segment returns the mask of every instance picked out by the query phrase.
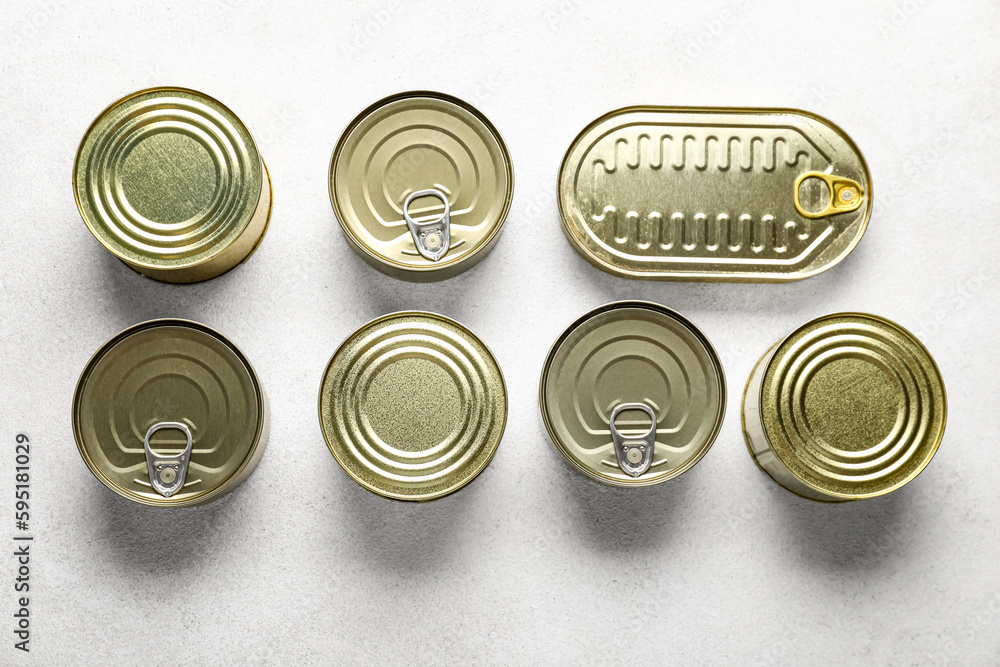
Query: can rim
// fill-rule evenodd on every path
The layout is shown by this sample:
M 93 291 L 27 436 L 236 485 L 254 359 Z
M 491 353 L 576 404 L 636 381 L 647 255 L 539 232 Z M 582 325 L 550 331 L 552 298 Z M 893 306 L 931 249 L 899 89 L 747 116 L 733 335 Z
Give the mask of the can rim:
M 75 155 L 72 176 L 72 186 L 75 201 L 82 219 L 96 240 L 107 250 L 120 260 L 136 270 L 175 271 L 187 270 L 215 260 L 227 250 L 229 245 L 219 248 L 212 254 L 196 262 L 167 267 L 136 259 L 125 255 L 106 243 L 96 231 L 94 224 L 85 213 L 76 184 L 80 168 L 80 157 L 84 144 L 97 124 L 112 110 L 122 104 L 141 95 L 165 92 L 178 92 L 196 95 L 204 98 L 217 105 L 230 114 L 248 135 L 262 167 L 262 180 L 266 180 L 271 195 L 264 230 L 251 251 L 237 266 L 243 263 L 256 251 L 268 229 L 273 205 L 273 189 L 270 183 L 270 176 L 253 135 L 241 118 L 226 105 L 215 98 L 197 90 L 180 86 L 155 86 L 133 92 L 111 103 L 100 112 L 88 126 L 81 138 Z M 257 206 L 260 202 L 260 193 L 257 193 Z
M 828 125 L 852 148 L 858 157 L 865 177 L 867 208 L 859 231 L 845 250 L 830 262 L 810 271 L 791 274 L 785 277 L 768 277 L 760 278 L 747 275 L 721 280 L 709 273 L 672 272 L 668 280 L 694 282 L 730 282 L 781 283 L 795 282 L 818 274 L 834 267 L 846 258 L 860 242 L 867 230 L 874 207 L 874 192 L 870 170 L 863 154 L 851 137 L 838 125 L 821 115 L 805 110 L 788 107 L 708 107 L 704 106 L 648 105 L 637 104 L 621 107 L 604 113 L 575 135 L 562 159 L 557 176 L 557 202 L 562 229 L 573 248 L 592 265 L 609 274 L 628 279 L 661 281 L 665 278 L 619 267 L 592 254 L 588 248 L 582 246 L 569 228 L 561 191 L 562 176 L 567 167 L 570 154 L 584 136 L 597 126 L 615 116 L 635 112 L 731 113 L 787 115 L 796 115 Z
M 514 186 L 513 164 L 507 145 L 499 131 L 487 117 L 475 107 L 461 99 L 445 93 L 427 90 L 411 90 L 390 95 L 373 102 L 356 115 L 344 128 L 338 138 L 331 156 L 328 173 L 328 192 L 335 217 L 352 247 L 362 252 L 369 261 L 387 265 L 393 269 L 418 274 L 430 274 L 450 268 L 479 256 L 482 252 L 491 250 L 493 242 L 501 232 L 512 205 Z M 500 150 L 509 184 L 503 206 L 496 223 L 475 249 L 458 259 L 445 260 L 431 265 L 414 266 L 391 260 L 375 253 L 345 223 L 345 217 L 335 190 L 334 175 L 347 138 L 361 122 L 378 109 L 396 101 L 424 97 L 451 103 L 468 112 L 483 124 L 494 137 Z
M 725 373 L 719 355 L 705 334 L 688 319 L 673 309 L 651 301 L 633 299 L 613 301 L 589 310 L 566 327 L 550 348 L 543 365 L 539 381 L 538 405 L 550 444 L 572 467 L 593 480 L 616 487 L 648 487 L 671 480 L 688 471 L 702 459 L 712 447 L 720 432 L 725 419 L 727 392 Z M 549 370 L 555 354 L 567 337 L 587 321 L 603 313 L 628 307 L 642 308 L 663 314 L 675 319 L 687 328 L 705 347 L 711 358 L 719 383 L 720 401 L 713 431 L 700 451 L 682 466 L 657 479 L 618 480 L 600 475 L 569 455 L 559 444 L 560 440 L 556 435 L 549 418 L 545 395 L 545 391 Z
M 231 340 L 211 327 L 195 321 L 181 318 L 156 318 L 132 325 L 121 331 L 100 346 L 87 362 L 77 382 L 72 403 L 72 420 L 74 436 L 78 450 L 89 470 L 103 485 L 119 495 L 139 504 L 154 507 L 184 507 L 205 504 L 232 490 L 233 481 L 242 479 L 248 467 L 255 458 L 254 454 L 261 445 L 261 438 L 267 422 L 267 401 L 257 374 L 249 360 Z M 231 473 L 222 484 L 209 491 L 183 500 L 166 499 L 161 501 L 132 494 L 109 478 L 92 459 L 84 444 L 79 425 L 79 406 L 85 381 L 94 365 L 117 344 L 126 338 L 140 331 L 167 326 L 175 326 L 196 330 L 214 337 L 230 349 L 246 368 L 252 380 L 255 398 L 260 408 L 252 445 L 238 468 Z
M 331 356 L 322 374 L 317 401 L 317 407 L 321 431 L 328 449 L 342 470 L 361 486 L 378 496 L 391 500 L 403 502 L 427 502 L 449 495 L 463 488 L 478 478 L 493 460 L 505 433 L 509 412 L 508 390 L 501 366 L 492 351 L 480 337 L 464 325 L 447 316 L 430 311 L 406 310 L 389 313 L 375 318 L 359 326 L 344 338 Z M 358 332 L 380 323 L 393 319 L 412 316 L 427 317 L 440 320 L 465 332 L 483 346 L 496 367 L 504 399 L 503 417 L 496 444 L 481 465 L 461 483 L 438 492 L 419 495 L 406 495 L 393 493 L 374 487 L 353 473 L 336 452 L 323 420 L 323 387 L 337 357 Z
M 885 317 L 859 311 L 844 311 L 825 314 L 809 320 L 782 337 L 767 350 L 757 363 L 767 362 L 756 397 L 758 405 L 762 405 L 766 374 L 781 345 L 806 328 L 825 320 L 843 317 L 855 317 L 869 319 L 889 326 L 899 331 L 916 345 L 930 363 L 941 386 L 941 424 L 928 451 L 919 465 L 911 474 L 892 486 L 876 492 L 860 493 L 842 493 L 825 488 L 793 474 L 794 478 L 808 488 L 830 497 L 833 500 L 820 502 L 832 502 L 861 500 L 883 496 L 897 490 L 913 480 L 928 466 L 935 456 L 942 440 L 946 429 L 948 412 L 947 405 L 947 390 L 939 366 L 924 344 L 908 329 Z M 747 381 L 741 406 L 741 425 L 743 426 L 745 443 L 756 463 L 746 432 L 746 419 L 744 409 L 750 384 L 757 367 L 756 363 Z M 787 469 L 786 458 L 782 456 L 779 449 L 774 447 L 768 430 L 764 428 L 762 419 L 762 432 L 770 449 Z M 800 497 L 804 497 L 790 490 Z

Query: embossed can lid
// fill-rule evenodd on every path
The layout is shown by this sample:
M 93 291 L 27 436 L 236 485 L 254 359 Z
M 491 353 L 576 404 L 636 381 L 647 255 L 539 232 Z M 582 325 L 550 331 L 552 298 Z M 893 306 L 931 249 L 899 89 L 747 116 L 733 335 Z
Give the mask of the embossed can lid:
M 396 500 L 429 501 L 454 492 L 474 479 L 491 461 L 503 435 L 507 414 L 506 388 L 499 365 L 483 342 L 464 326 L 444 316 L 423 312 L 400 312 L 375 319 L 351 334 L 334 354 L 324 374 L 319 397 L 319 418 L 327 445 L 344 470 L 362 486 L 375 493 Z
M 818 318 L 799 327 L 776 346 L 768 361 L 758 395 L 747 398 L 759 402 L 760 419 L 769 445 L 780 462 L 805 487 L 832 500 L 854 500 L 882 495 L 893 491 L 917 476 L 932 459 L 943 436 L 946 418 L 946 396 L 942 376 L 926 348 L 909 331 L 882 317 L 859 313 L 839 313 Z
M 543 367 L 539 392 L 540 410 L 550 438 L 556 449 L 574 468 L 594 479 L 614 486 L 647 486 L 670 480 L 694 466 L 712 445 L 722 425 L 726 401 L 725 379 L 719 358 L 706 337 L 686 319 L 669 308 L 643 301 L 626 301 L 607 304 L 588 313 L 571 325 L 554 344 Z
M 268 434 L 269 416 L 266 397 L 251 365 L 239 349 L 219 333 L 203 325 L 185 320 L 161 319 L 138 324 L 118 334 L 99 349 L 80 376 L 73 402 L 73 428 L 79 451 L 93 474 L 114 492 L 141 504 L 165 507 L 189 506 L 206 502 L 237 486 L 253 471 L 263 452 Z
M 104 247 L 143 275 L 169 282 L 195 282 L 215 277 L 245 260 L 259 244 L 269 220 L 271 196 L 269 179 L 250 133 L 236 115 L 220 102 L 202 93 L 182 88 L 166 87 L 139 91 L 113 103 L 96 118 L 81 141 L 74 166 L 74 190 L 80 213 L 91 232 Z
M 571 244 L 588 262 L 614 275 L 635 279 L 780 282 L 806 278 L 830 267 L 845 258 L 862 238 L 872 211 L 872 187 L 868 167 L 854 142 L 833 123 L 816 115 L 793 109 L 715 108 L 639 106 L 615 110 L 595 120 L 573 140 L 561 165 L 558 200 L 564 231 Z
M 457 98 L 434 92 L 406 92 L 382 99 L 360 113 L 346 128 L 336 146 L 331 160 L 329 187 L 334 212 L 352 248 L 369 263 L 392 276 L 412 280 L 447 278 L 475 263 L 493 247 L 509 209 L 513 190 L 513 170 L 508 150 L 500 134 L 482 113 Z M 422 238 L 409 218 L 418 224 L 450 221 L 450 238 L 443 241 L 438 231 L 426 236 L 430 244 L 417 243 Z

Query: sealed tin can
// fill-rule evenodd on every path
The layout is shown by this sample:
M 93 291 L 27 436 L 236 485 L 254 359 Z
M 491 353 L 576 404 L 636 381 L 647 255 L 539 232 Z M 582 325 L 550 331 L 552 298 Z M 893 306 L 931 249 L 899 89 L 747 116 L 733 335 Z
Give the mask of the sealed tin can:
M 73 429 L 79 452 L 95 477 L 115 492 L 140 504 L 163 507 L 191 506 L 208 502 L 235 488 L 251 474 L 263 454 L 269 431 L 269 410 L 265 393 L 249 361 L 233 343 L 205 325 L 178 319 L 158 319 L 131 326 L 103 345 L 87 364 L 77 385 L 73 402 Z
M 612 486 L 650 486 L 674 478 L 694 466 L 711 447 L 722 425 L 726 401 L 725 376 L 717 354 L 704 334 L 685 318 L 669 308 L 643 301 L 622 301 L 601 306 L 578 319 L 558 338 L 548 354 L 540 377 L 539 400 L 541 415 L 552 444 L 571 466 L 591 478 Z
M 319 398 L 319 418 L 324 437 L 337 462 L 357 483 L 375 493 L 396 500 L 429 501 L 451 493 L 472 481 L 491 461 L 503 435 L 507 414 L 506 388 L 499 365 L 485 344 L 464 326 L 444 316 L 423 312 L 403 312 L 376 318 L 350 335 L 335 352 L 324 373 Z
M 331 203 L 350 247 L 370 265 L 396 278 L 424 282 L 452 277 L 481 261 L 496 243 L 512 199 L 513 171 L 508 149 L 498 131 L 477 109 L 456 98 L 434 92 L 407 92 L 380 100 L 363 111 L 348 125 L 337 143 L 331 159 L 329 183 Z
M 559 205 L 565 234 L 577 251 L 593 265 L 615 275 L 637 279 L 778 282 L 801 279 L 827 269 L 846 257 L 861 239 L 872 211 L 872 186 L 867 164 L 852 140 L 834 124 L 814 114 L 790 109 L 701 108 L 638 106 L 615 110 L 594 121 L 575 138 L 564 159 L 559 176 Z
M 932 459 L 943 436 L 946 418 L 946 396 L 942 377 L 930 354 L 912 334 L 889 320 L 869 314 L 837 313 L 807 322 L 775 345 L 760 359 L 747 382 L 742 409 L 743 429 L 748 448 L 757 465 L 786 489 L 811 500 L 833 502 L 863 499 L 889 494 L 917 476 Z
M 233 112 L 212 97 L 188 89 L 168 87 L 138 91 L 112 104 L 97 117 L 85 134 L 77 153 L 74 170 L 75 198 L 84 221 L 99 243 L 133 269 L 149 278 L 171 283 L 194 283 L 217 277 L 246 260 L 260 243 L 268 225 L 271 207 L 271 189 L 268 173 L 250 133 Z

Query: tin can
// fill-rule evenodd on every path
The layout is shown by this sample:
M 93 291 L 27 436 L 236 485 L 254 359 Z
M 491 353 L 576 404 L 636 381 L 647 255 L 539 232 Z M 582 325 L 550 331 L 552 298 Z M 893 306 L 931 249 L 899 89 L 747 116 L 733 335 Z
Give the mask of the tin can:
M 329 183 L 330 197 L 335 214 L 352 249 L 373 267 L 396 278 L 423 283 L 452 277 L 478 263 L 494 247 L 510 207 L 513 189 L 513 169 L 507 148 L 499 133 L 484 115 L 467 103 L 447 95 L 431 92 L 406 92 L 380 100 L 360 113 L 342 133 L 331 158 Z
M 759 360 L 749 379 L 744 393 L 742 415 L 745 439 L 751 455 L 760 468 L 788 490 L 810 500 L 832 502 L 856 500 L 889 494 L 917 476 L 931 461 L 942 439 L 946 418 L 946 394 L 941 374 L 926 348 L 908 331 L 885 318 L 859 313 L 836 313 L 807 322 L 775 345 Z
M 74 170 L 74 187 L 77 204 L 85 223 L 98 241 L 127 265 L 146 277 L 169 283 L 193 283 L 215 278 L 247 260 L 261 242 L 270 218 L 271 188 L 268 173 L 248 130 L 232 111 L 216 100 L 201 93 L 183 88 L 165 87 L 138 91 L 112 104 L 97 117 L 84 136 L 77 153 Z
M 630 279 L 779 282 L 801 279 L 827 269 L 845 258 L 862 238 L 872 210 L 872 186 L 867 164 L 852 140 L 830 121 L 801 110 L 638 106 L 615 110 L 594 121 L 575 138 L 564 159 L 559 176 L 559 205 L 565 234 L 578 252 L 592 264 L 609 273 Z
M 444 316 L 423 312 L 401 312 L 377 318 L 351 334 L 335 352 L 324 373 L 319 396 L 319 418 L 326 444 L 342 468 L 360 485 L 381 496 L 403 501 L 429 501 L 456 491 L 474 479 L 490 463 L 501 440 L 507 419 L 506 387 L 499 365 L 485 344 L 467 328 Z
M 77 385 L 73 402 L 73 429 L 79 452 L 95 477 L 116 493 L 140 504 L 161 507 L 178 507 L 204 504 L 232 490 L 251 474 L 264 452 L 269 430 L 269 411 L 266 395 L 249 361 L 233 343 L 205 325 L 179 319 L 158 319 L 131 326 L 103 345 L 86 365 Z
M 591 478 L 609 485 L 625 487 L 654 485 L 672 479 L 693 467 L 711 447 L 723 423 L 726 400 L 725 376 L 718 355 L 702 332 L 674 310 L 645 301 L 620 301 L 592 310 L 573 323 L 556 341 L 546 359 L 540 379 L 539 396 L 540 411 L 551 442 L 571 466 Z

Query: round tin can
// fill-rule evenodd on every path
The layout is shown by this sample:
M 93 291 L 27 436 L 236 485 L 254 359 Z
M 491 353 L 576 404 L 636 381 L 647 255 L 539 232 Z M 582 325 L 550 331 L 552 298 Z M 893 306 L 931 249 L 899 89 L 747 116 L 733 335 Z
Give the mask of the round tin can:
M 269 430 L 269 411 L 266 397 L 254 370 L 240 350 L 219 333 L 201 324 L 178 319 L 159 319 L 138 324 L 125 330 L 102 346 L 85 367 L 77 385 L 73 402 L 73 429 L 78 448 L 88 467 L 102 483 L 126 498 L 145 505 L 164 507 L 190 506 L 208 502 L 235 488 L 251 474 L 264 452 Z
M 446 279 L 472 267 L 490 251 L 497 241 L 512 200 L 513 172 L 509 152 L 499 132 L 478 110 L 457 98 L 434 92 L 406 92 L 380 100 L 360 113 L 342 133 L 331 158 L 329 187 L 332 206 L 350 246 L 370 265 L 396 278 L 420 282 Z
M 649 486 L 672 479 L 694 466 L 710 448 L 722 426 L 726 400 L 725 376 L 719 358 L 707 338 L 691 322 L 669 308 L 643 301 L 624 301 L 607 304 L 583 315 L 558 338 L 547 356 L 540 380 L 539 405 L 548 436 L 556 449 L 573 467 L 592 479 L 614 486 Z
M 271 206 L 271 187 L 267 171 L 247 128 L 227 107 L 205 94 L 182 88 L 165 87 L 138 91 L 112 104 L 99 115 L 84 135 L 77 153 L 74 170 L 74 187 L 77 204 L 85 223 L 100 243 L 126 264 L 144 276 L 168 283 L 194 283 L 217 277 L 246 260 L 261 242 L 269 221 Z
M 350 335 L 334 354 L 324 374 L 319 397 L 319 418 L 326 443 L 339 464 L 357 483 L 375 493 L 396 500 L 429 501 L 453 492 L 469 483 L 489 464 L 500 442 L 507 419 L 506 387 L 498 363 L 480 339 L 459 323 L 443 316 L 424 312 L 403 312 L 376 318 Z
M 742 409 L 743 429 L 748 448 L 757 465 L 786 489 L 811 500 L 831 502 L 856 500 L 884 495 L 900 487 L 918 475 L 933 458 L 943 435 L 946 418 L 946 394 L 941 374 L 926 348 L 908 331 L 885 318 L 859 313 L 837 313 L 809 321 L 772 347 L 758 362 L 747 383 Z

